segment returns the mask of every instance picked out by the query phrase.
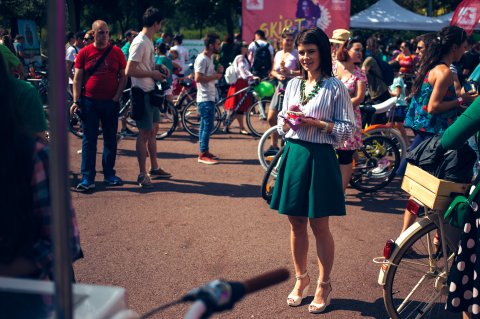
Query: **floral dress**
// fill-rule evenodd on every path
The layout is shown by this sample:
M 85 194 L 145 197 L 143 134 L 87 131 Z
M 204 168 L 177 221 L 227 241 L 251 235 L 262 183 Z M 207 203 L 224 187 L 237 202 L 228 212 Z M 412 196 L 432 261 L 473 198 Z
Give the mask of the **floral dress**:
M 455 107 L 445 112 L 437 114 L 432 114 L 428 113 L 428 103 L 433 91 L 433 86 L 428 81 L 429 71 L 425 77 L 420 92 L 413 97 L 405 118 L 405 126 L 409 127 L 416 131 L 425 132 L 435 134 L 443 133 L 455 120 L 457 117 L 457 111 Z M 448 88 L 443 100 L 444 101 L 451 101 L 457 99 L 454 86 L 452 83 Z
M 362 140 L 362 119 L 361 112 L 359 106 L 353 106 L 354 113 L 355 119 L 355 128 L 354 132 L 353 137 L 343 142 L 343 144 L 339 145 L 338 150 L 357 150 L 363 145 Z M 348 91 L 351 98 L 357 94 L 357 82 L 359 81 L 363 82 L 367 85 L 367 78 L 364 72 L 356 65 L 352 74 L 347 80 L 342 79 L 342 81 L 347 88 Z M 334 73 L 336 73 L 337 65 L 335 62 L 334 67 Z

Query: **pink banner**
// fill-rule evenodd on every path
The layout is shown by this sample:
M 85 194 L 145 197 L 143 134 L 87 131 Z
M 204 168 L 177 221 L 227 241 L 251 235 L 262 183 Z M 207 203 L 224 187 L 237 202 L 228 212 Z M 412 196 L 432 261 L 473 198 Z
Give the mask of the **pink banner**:
M 266 34 L 267 38 L 274 43 L 278 41 L 284 28 L 292 28 L 298 30 L 315 26 L 320 27 L 330 37 L 334 29 L 342 28 L 349 29 L 350 13 L 350 0 L 243 0 L 242 18 L 243 22 L 242 34 L 245 41 L 249 42 L 253 40 L 255 31 L 259 29 L 263 30 Z
M 468 35 L 471 35 L 480 18 L 480 1 L 476 0 L 463 0 L 457 7 L 452 17 L 450 25 L 455 25 L 464 29 Z

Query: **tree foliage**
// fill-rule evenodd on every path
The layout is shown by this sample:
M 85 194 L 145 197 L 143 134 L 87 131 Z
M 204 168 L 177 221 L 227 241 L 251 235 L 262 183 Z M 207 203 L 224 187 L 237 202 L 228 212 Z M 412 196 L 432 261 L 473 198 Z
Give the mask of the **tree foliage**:
M 195 29 L 199 31 L 198 36 L 202 36 L 206 28 L 213 28 L 233 36 L 234 29 L 240 27 L 239 23 L 241 16 L 242 0 L 139 0 L 135 1 L 127 0 L 118 0 L 114 2 L 110 0 L 65 0 L 68 20 L 69 29 L 74 31 L 82 29 L 90 29 L 91 23 L 97 19 L 105 20 L 118 31 L 123 33 L 127 28 L 139 29 L 141 25 L 141 17 L 145 9 L 152 5 L 160 9 L 166 17 L 166 29 L 173 31 L 179 31 L 183 29 Z M 47 0 L 0 0 L 0 24 L 7 28 L 13 18 L 33 19 L 41 29 L 46 25 Z M 400 5 L 416 13 L 425 15 L 429 1 L 431 2 L 433 15 L 440 15 L 454 10 L 461 0 L 394 0 Z M 351 0 L 351 14 L 353 15 L 372 5 L 379 0 Z

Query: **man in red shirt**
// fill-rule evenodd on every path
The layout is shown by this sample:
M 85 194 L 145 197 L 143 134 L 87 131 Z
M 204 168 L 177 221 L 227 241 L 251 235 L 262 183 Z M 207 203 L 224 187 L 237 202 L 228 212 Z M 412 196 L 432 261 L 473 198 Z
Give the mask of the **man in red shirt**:
M 121 49 L 109 43 L 109 27 L 105 21 L 98 20 L 93 23 L 92 28 L 94 32 L 94 43 L 80 50 L 75 61 L 75 69 L 73 93 L 74 101 L 71 107 L 71 113 L 80 110 L 83 123 L 82 162 L 81 166 L 82 180 L 77 187 L 77 191 L 85 191 L 95 188 L 95 170 L 97 139 L 99 131 L 99 123 L 101 120 L 103 133 L 104 147 L 102 161 L 104 180 L 110 186 L 123 185 L 122 180 L 116 176 L 114 168 L 117 148 L 117 141 L 116 136 L 118 125 L 119 100 L 125 87 L 127 79 L 125 75 L 126 59 Z

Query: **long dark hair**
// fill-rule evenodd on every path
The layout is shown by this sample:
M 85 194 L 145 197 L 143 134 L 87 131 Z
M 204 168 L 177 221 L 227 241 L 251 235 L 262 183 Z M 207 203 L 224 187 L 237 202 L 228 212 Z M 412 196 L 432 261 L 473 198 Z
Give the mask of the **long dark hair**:
M 305 29 L 299 33 L 295 41 L 295 46 L 297 49 L 299 44 L 305 45 L 306 44 L 312 44 L 316 45 L 319 51 L 320 59 L 320 68 L 323 74 L 329 76 L 333 76 L 332 69 L 332 60 L 330 48 L 330 44 L 328 36 L 319 28 L 316 27 L 314 28 Z M 307 73 L 301 66 L 300 69 L 304 78 L 307 79 Z
M 412 93 L 415 94 L 420 91 L 422 85 L 427 72 L 436 66 L 451 50 L 454 45 L 460 46 L 463 42 L 467 40 L 467 35 L 464 29 L 456 26 L 448 26 L 441 29 L 430 41 L 428 46 L 426 42 L 426 48 L 420 62 L 419 71 L 412 87 Z
M 4 122 L 0 127 L 0 134 L 4 151 L 0 157 L 0 177 L 5 186 L 1 187 L 0 196 L 0 262 L 8 262 L 15 257 L 19 250 L 27 244 L 35 234 L 32 233 L 32 209 L 33 205 L 31 185 L 33 167 L 32 163 L 33 153 L 33 139 L 23 127 L 14 98 L 14 81 L 18 81 L 9 72 L 3 58 L 0 53 L 0 102 L 0 110 Z

